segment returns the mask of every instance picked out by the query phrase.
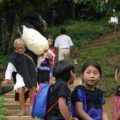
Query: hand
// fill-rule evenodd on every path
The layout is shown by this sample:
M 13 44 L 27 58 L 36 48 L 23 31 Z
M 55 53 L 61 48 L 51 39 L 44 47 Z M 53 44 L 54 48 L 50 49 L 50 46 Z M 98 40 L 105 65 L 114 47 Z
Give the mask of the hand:
M 2 80 L 2 86 L 6 86 L 8 82 L 8 80 L 4 80 L 3 82 Z
M 47 57 L 50 59 L 53 59 L 53 55 L 51 53 L 47 53 Z
M 71 119 L 73 120 L 77 120 L 79 119 L 75 117 L 73 118 Z

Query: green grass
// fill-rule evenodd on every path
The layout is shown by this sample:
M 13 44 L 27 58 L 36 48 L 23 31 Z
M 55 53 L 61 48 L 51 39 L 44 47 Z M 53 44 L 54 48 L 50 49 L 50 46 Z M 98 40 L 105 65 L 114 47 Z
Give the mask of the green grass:
M 5 112 L 5 108 L 3 106 L 4 101 L 4 97 L 2 96 L 0 96 L 0 120 L 5 120 L 4 116 Z
M 96 38 L 100 36 L 105 33 L 111 32 L 113 30 L 108 26 L 108 22 L 109 18 L 106 17 L 106 18 L 95 21 L 73 21 L 69 22 L 66 24 L 62 26 L 58 26 L 50 28 L 49 29 L 49 25 L 47 31 L 47 35 L 53 35 L 56 39 L 56 35 L 57 37 L 60 33 L 59 31 L 61 27 L 65 27 L 67 29 L 68 33 L 71 37 L 75 45 L 75 46 L 79 47 L 83 46 L 87 44 Z M 119 29 L 119 26 L 118 27 Z
M 4 69 L 7 65 L 8 59 L 8 57 L 10 55 L 4 55 L 0 54 L 0 65 L 3 66 Z
M 1 94 L 0 96 L 0 120 L 5 120 L 4 116 L 5 112 L 5 109 L 3 105 L 4 101 L 4 98 Z M 8 56 L 10 55 L 0 55 L 0 66 L 2 66 L 5 70 L 8 60 Z M 0 78 L 0 83 L 1 85 L 1 81 L 2 81 Z

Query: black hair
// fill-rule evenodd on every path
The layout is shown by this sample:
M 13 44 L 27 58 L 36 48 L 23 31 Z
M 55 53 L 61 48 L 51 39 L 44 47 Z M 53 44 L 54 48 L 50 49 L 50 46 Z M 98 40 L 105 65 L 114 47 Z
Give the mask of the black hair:
M 66 29 L 65 28 L 61 28 L 60 31 L 61 34 L 65 34 L 66 33 Z
M 19 26 L 18 30 L 19 28 L 21 33 L 22 31 L 22 26 L 24 25 L 29 28 L 32 28 L 36 30 L 41 33 L 43 33 L 43 28 L 45 24 L 46 26 L 46 23 L 44 19 L 42 19 L 42 17 L 37 13 L 30 13 L 26 15 L 20 20 Z
M 100 77 L 102 73 L 100 65 L 94 60 L 90 60 L 86 62 L 85 62 L 83 66 L 82 65 L 81 73 L 83 74 L 87 67 L 91 65 L 92 66 L 94 66 L 97 70 L 98 68 L 98 70 L 100 74 Z
M 52 72 L 53 72 L 53 76 L 57 79 L 55 80 L 61 79 L 65 82 L 68 82 L 70 78 L 70 71 L 73 71 L 74 73 L 74 65 L 69 62 L 65 60 L 61 60 L 61 61 L 56 62 L 54 66 Z
M 48 39 L 52 39 L 53 40 L 54 39 L 52 35 L 48 35 L 47 37 L 47 41 Z

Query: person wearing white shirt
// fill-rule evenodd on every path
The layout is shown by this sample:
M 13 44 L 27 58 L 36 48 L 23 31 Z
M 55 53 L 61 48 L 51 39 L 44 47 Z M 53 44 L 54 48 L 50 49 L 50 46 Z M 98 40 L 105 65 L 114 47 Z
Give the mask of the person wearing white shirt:
M 55 39 L 55 43 L 54 46 L 56 49 L 58 57 L 58 60 L 62 60 L 67 59 L 67 61 L 70 57 L 70 50 L 73 45 L 74 45 L 72 41 L 71 37 L 66 34 L 66 29 L 65 28 L 61 28 L 60 30 L 61 34 L 62 35 L 60 35 Z
M 7 68 L 5 72 L 5 79 L 2 83 L 3 86 L 6 86 L 8 82 L 9 79 L 10 81 L 12 77 L 12 73 L 15 72 L 16 72 L 16 81 L 14 86 L 14 90 L 18 90 L 19 94 L 19 103 L 22 110 L 18 115 L 21 115 L 19 116 L 27 114 L 26 113 L 25 100 L 24 96 L 25 90 L 25 84 L 22 76 L 18 73 L 17 72 L 16 68 L 15 67 L 12 62 L 9 62 L 7 66 Z M 19 38 L 14 41 L 15 52 L 21 54 L 23 54 L 25 51 L 26 50 L 24 41 L 21 39 Z

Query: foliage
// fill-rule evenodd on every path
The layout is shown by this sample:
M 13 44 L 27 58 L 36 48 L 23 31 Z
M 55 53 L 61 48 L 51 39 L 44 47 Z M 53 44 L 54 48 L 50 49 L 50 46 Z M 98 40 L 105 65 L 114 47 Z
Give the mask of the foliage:
M 0 120 L 5 120 L 4 116 L 5 112 L 5 108 L 3 106 L 4 101 L 4 97 L 2 96 L 0 96 Z
M 92 8 L 96 8 L 95 9 L 97 13 L 101 13 L 105 12 L 106 8 L 106 4 L 105 0 L 73 0 L 73 2 L 77 4 L 81 4 L 85 5 L 90 4 L 88 5 Z
M 0 58 L 0 65 L 1 65 L 5 68 L 6 68 L 8 60 L 8 56 L 10 55 L 2 55 L 1 53 Z
M 50 34 L 54 36 L 54 38 L 61 33 L 59 31 L 61 27 L 65 27 L 67 29 L 68 33 L 71 37 L 72 38 L 75 45 L 75 46 L 80 47 L 85 45 L 89 43 L 95 39 L 97 37 L 98 37 L 104 33 L 109 32 L 111 31 L 111 27 L 110 29 L 109 26 L 107 24 L 108 18 L 103 18 L 105 19 L 101 19 L 98 21 L 99 20 L 95 21 L 72 21 L 72 25 L 70 20 L 70 22 L 68 22 L 68 24 L 63 25 L 50 28 L 49 29 L 49 25 L 48 28 L 47 32 L 48 36 Z

